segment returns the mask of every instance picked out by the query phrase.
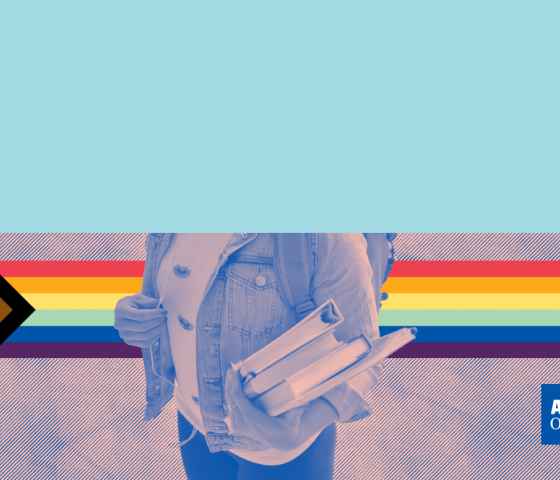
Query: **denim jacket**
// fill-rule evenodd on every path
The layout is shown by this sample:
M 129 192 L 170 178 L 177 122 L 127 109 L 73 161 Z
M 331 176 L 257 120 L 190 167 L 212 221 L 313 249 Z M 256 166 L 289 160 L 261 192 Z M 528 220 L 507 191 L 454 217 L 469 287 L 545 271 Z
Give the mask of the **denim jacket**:
M 252 448 L 251 439 L 229 434 L 225 421 L 224 394 L 225 374 L 231 362 L 236 362 L 255 352 L 295 324 L 297 318 L 293 309 L 284 303 L 280 294 L 272 265 L 273 247 L 273 234 L 234 234 L 220 257 L 217 268 L 206 289 L 196 322 L 197 366 L 199 399 L 202 416 L 207 431 L 206 438 L 210 451 L 214 452 L 236 448 Z M 332 296 L 346 319 L 336 332 L 338 340 L 348 340 L 362 334 L 370 338 L 379 337 L 371 267 L 368 259 L 366 242 L 361 234 L 312 234 L 313 267 L 312 293 L 315 303 L 320 304 Z M 158 340 L 148 349 L 142 349 L 146 381 L 146 398 L 145 419 L 155 418 L 173 395 L 175 375 L 168 329 L 166 323 Z M 175 234 L 149 234 L 146 243 L 147 251 L 143 287 L 143 294 L 159 298 L 156 279 L 161 262 L 174 240 Z M 356 401 L 350 398 L 357 393 L 345 385 L 340 385 L 323 396 L 336 409 L 340 421 L 350 421 L 363 418 L 370 413 L 366 403 L 356 412 Z M 250 263 L 237 263 L 229 260 L 232 254 L 240 250 L 255 261 Z

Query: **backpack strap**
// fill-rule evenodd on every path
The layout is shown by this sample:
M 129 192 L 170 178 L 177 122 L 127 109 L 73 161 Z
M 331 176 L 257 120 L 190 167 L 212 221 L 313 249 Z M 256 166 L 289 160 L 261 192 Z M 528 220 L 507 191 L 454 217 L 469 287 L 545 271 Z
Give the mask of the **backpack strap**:
M 288 305 L 295 309 L 299 321 L 317 307 L 311 295 L 311 284 L 313 273 L 313 258 L 310 234 L 286 233 L 274 234 L 274 255 L 273 264 L 280 289 L 280 294 Z
M 392 268 L 394 261 L 394 252 L 393 241 L 397 235 L 393 233 L 364 233 L 368 246 L 368 255 L 373 272 L 373 284 L 378 310 L 380 307 L 381 301 L 387 299 L 387 294 L 381 290 Z

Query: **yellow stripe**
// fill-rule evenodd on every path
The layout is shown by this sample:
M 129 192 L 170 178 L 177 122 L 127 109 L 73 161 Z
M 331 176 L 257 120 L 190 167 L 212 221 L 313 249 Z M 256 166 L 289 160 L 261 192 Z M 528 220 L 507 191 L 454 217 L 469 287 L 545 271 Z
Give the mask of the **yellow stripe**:
M 134 293 L 141 290 L 142 279 L 137 277 L 10 277 L 6 279 L 14 286 L 14 288 L 23 294 L 32 293 L 101 293 L 124 292 Z
M 560 294 L 390 294 L 389 299 L 383 303 L 383 308 L 393 310 L 492 310 L 496 309 L 515 310 L 553 310 L 560 309 Z
M 388 300 L 383 304 L 385 309 L 396 310 L 422 309 L 429 310 L 481 310 L 504 309 L 539 310 L 553 310 L 560 309 L 560 294 L 391 294 Z M 34 293 L 26 295 L 27 300 L 38 310 L 94 309 L 103 310 L 113 309 L 117 301 L 129 292 L 119 292 L 121 293 L 75 294 L 52 294 Z
M 560 277 L 539 278 L 517 277 L 414 277 L 390 277 L 383 288 L 384 291 L 398 293 L 560 293 Z
M 113 309 L 119 299 L 129 294 L 125 292 L 119 293 L 107 293 L 85 294 L 55 294 L 33 293 L 26 295 L 28 302 L 37 310 L 86 310 L 90 309 L 101 310 L 106 310 Z

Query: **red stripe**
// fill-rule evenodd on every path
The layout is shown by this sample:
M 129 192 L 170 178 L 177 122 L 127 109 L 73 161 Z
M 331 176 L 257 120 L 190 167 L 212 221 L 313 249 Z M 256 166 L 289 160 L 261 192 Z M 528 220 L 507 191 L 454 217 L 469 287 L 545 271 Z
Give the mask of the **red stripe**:
M 390 276 L 401 277 L 560 277 L 560 261 L 396 261 Z M 43 277 L 47 276 L 72 277 L 89 277 L 112 276 L 137 277 L 143 275 L 144 261 L 0 261 L 0 275 L 11 277 Z
M 560 277 L 560 261 L 400 261 L 395 263 L 390 276 L 403 277 Z
M 0 275 L 8 277 L 116 277 L 137 277 L 142 276 L 144 268 L 144 261 L 0 261 Z

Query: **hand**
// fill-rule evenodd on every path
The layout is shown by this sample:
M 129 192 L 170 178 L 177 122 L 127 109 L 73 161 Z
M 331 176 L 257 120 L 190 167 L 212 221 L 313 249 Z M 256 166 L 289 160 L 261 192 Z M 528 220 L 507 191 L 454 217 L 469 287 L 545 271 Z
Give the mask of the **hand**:
M 115 327 L 123 341 L 130 345 L 142 348 L 146 348 L 160 336 L 161 327 L 163 323 L 167 318 L 167 312 L 162 308 L 158 308 L 158 300 L 141 294 L 123 297 L 117 304 L 115 310 Z
M 306 410 L 305 406 L 296 408 L 276 417 L 270 416 L 252 404 L 243 391 L 239 372 L 230 367 L 226 377 L 225 394 L 231 426 L 232 434 L 247 436 L 254 439 L 268 447 L 286 451 L 296 448 L 307 438 L 303 426 L 303 418 Z

